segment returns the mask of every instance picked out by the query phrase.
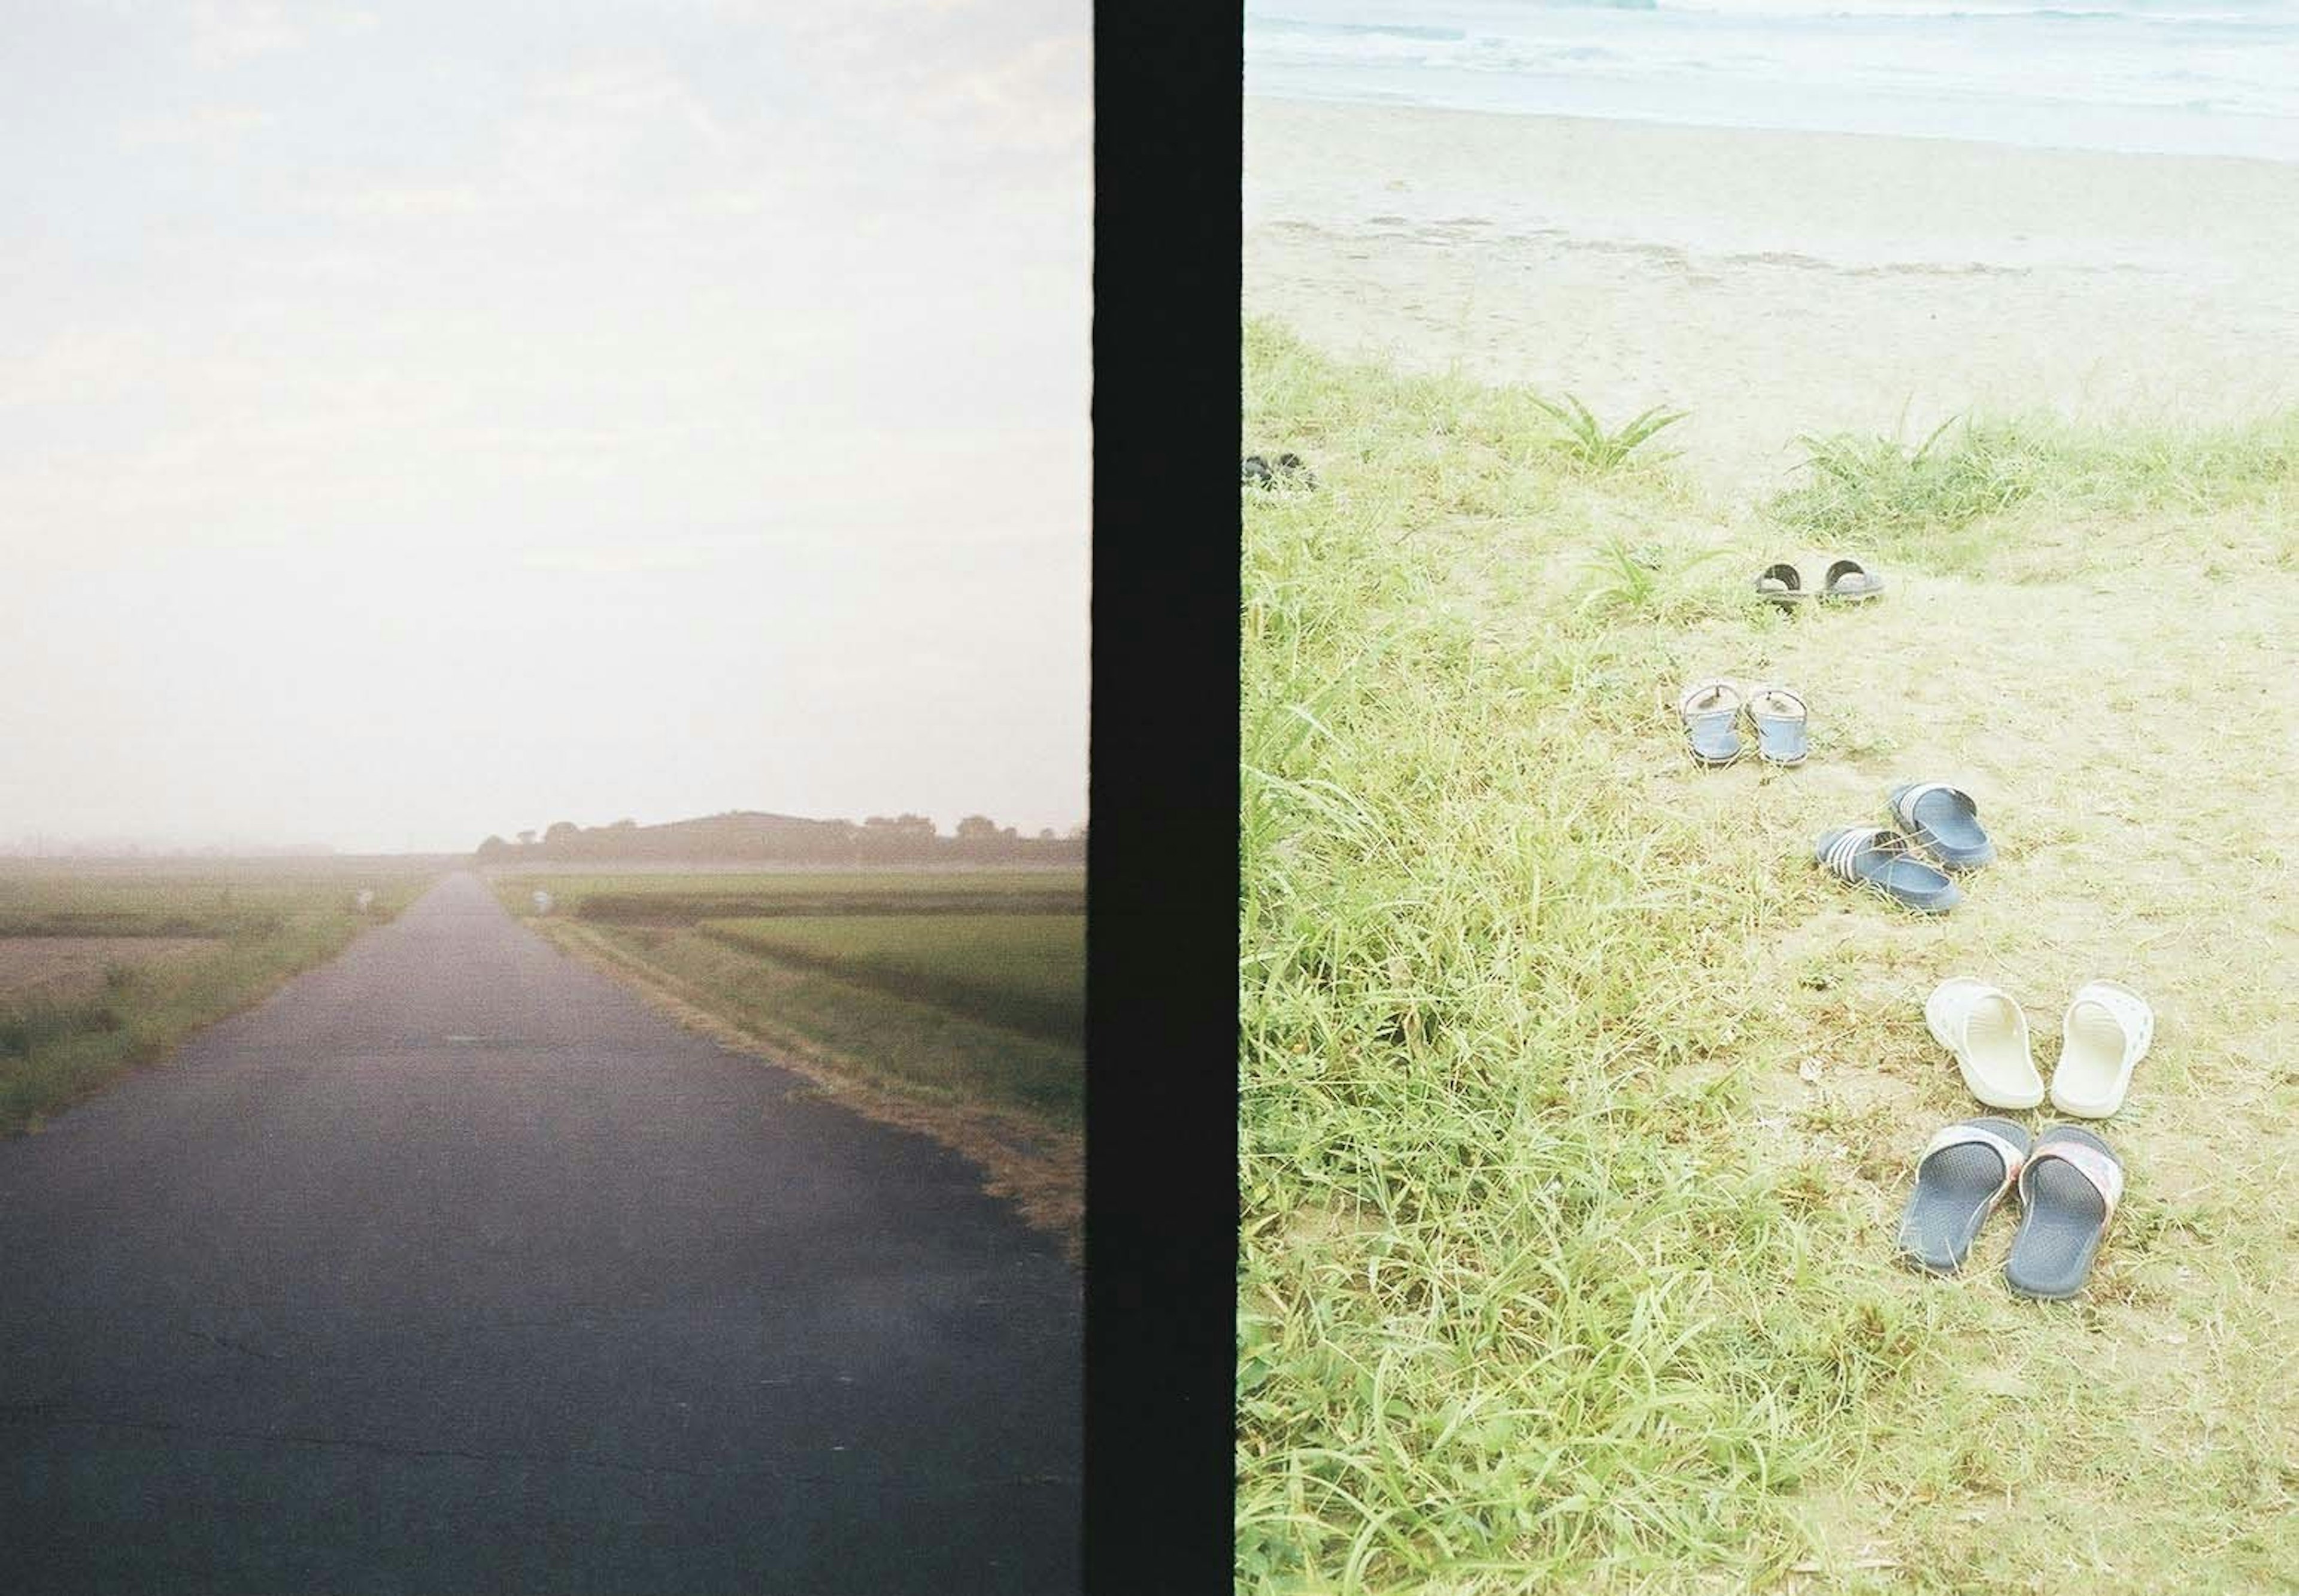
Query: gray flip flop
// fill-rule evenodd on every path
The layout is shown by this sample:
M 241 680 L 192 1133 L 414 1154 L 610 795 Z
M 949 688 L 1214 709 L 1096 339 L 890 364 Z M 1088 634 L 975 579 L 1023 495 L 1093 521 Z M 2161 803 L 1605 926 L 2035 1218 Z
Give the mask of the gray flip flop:
M 2063 1301 L 2081 1291 L 2125 1185 L 2121 1160 L 2100 1137 L 2078 1126 L 2061 1125 L 2046 1128 L 2036 1140 L 2017 1183 L 2026 1211 L 2004 1265 L 2005 1280 L 2016 1293 L 2032 1298 Z
M 1947 1126 L 1936 1134 L 1919 1160 L 1915 1185 L 1902 1218 L 1896 1244 L 1901 1256 L 1918 1268 L 1939 1275 L 1959 1271 L 1980 1227 L 2012 1189 L 2029 1152 L 2029 1139 L 2026 1131 L 2011 1120 L 1988 1116 Z
M 1711 678 L 1689 686 L 1680 699 L 1680 710 L 1694 760 L 1702 766 L 1717 767 L 1733 763 L 1747 749 L 1736 725 L 1745 700 L 1738 686 L 1725 678 Z
M 1826 570 L 1819 596 L 1827 602 L 1863 602 L 1879 596 L 1884 586 L 1883 578 L 1869 570 L 1857 560 L 1844 558 L 1832 562 Z

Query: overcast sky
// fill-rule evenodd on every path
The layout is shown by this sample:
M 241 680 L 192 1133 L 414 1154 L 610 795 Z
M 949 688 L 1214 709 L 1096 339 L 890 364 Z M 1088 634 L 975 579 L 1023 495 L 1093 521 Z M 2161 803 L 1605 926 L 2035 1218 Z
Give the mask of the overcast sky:
M 1091 41 L 1087 0 L 931 0 L 809 4 L 673 0 L 265 4 L 242 0 L 11 6 L 0 42 L 0 849 L 31 835 L 174 844 L 325 842 L 347 850 L 468 849 L 490 832 L 755 809 L 849 819 L 903 810 L 1064 828 L 1084 817 L 1088 653 Z

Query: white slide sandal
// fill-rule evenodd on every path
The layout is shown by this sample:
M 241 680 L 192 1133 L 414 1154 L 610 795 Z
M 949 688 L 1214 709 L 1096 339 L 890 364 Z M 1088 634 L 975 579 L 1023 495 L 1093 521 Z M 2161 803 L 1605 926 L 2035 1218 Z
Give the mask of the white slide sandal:
M 1925 1018 L 1933 1037 L 1955 1057 L 1966 1085 L 1979 1101 L 1993 1107 L 2013 1110 L 2033 1109 L 2043 1101 L 2046 1091 L 2032 1059 L 2026 1020 L 2021 1008 L 1999 989 L 1971 978 L 1954 977 L 1943 982 L 1925 1002 Z
M 2121 1108 L 2133 1071 L 2151 1043 L 2154 1016 L 2145 1001 L 2129 989 L 2112 982 L 2093 980 L 2077 992 L 2063 1019 L 2063 1050 L 2051 1083 L 2051 1101 L 2063 1112 L 2081 1118 L 2105 1118 Z

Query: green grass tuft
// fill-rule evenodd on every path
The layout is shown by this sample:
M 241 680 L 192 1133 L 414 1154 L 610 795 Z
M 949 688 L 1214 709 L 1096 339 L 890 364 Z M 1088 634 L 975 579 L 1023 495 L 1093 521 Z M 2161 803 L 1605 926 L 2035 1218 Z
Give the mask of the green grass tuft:
M 1581 400 L 1567 393 L 1561 403 L 1537 401 L 1540 408 L 1556 422 L 1561 431 L 1559 445 L 1565 457 L 1591 473 L 1604 475 L 1621 470 L 1661 431 L 1684 419 L 1686 412 L 1655 406 L 1608 430 Z M 1656 449 L 1646 455 L 1647 462 L 1656 463 L 1670 457 Z

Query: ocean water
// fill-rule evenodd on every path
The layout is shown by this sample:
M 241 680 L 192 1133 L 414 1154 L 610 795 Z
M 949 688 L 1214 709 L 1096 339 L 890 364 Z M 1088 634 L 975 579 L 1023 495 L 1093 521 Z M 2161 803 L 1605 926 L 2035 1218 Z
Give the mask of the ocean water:
M 2129 0 L 2050 6 L 2005 0 L 1249 0 L 1244 28 L 1245 91 L 1277 97 L 1629 119 L 1705 125 L 1954 137 L 2043 146 L 2245 156 L 2299 162 L 2299 0 Z

